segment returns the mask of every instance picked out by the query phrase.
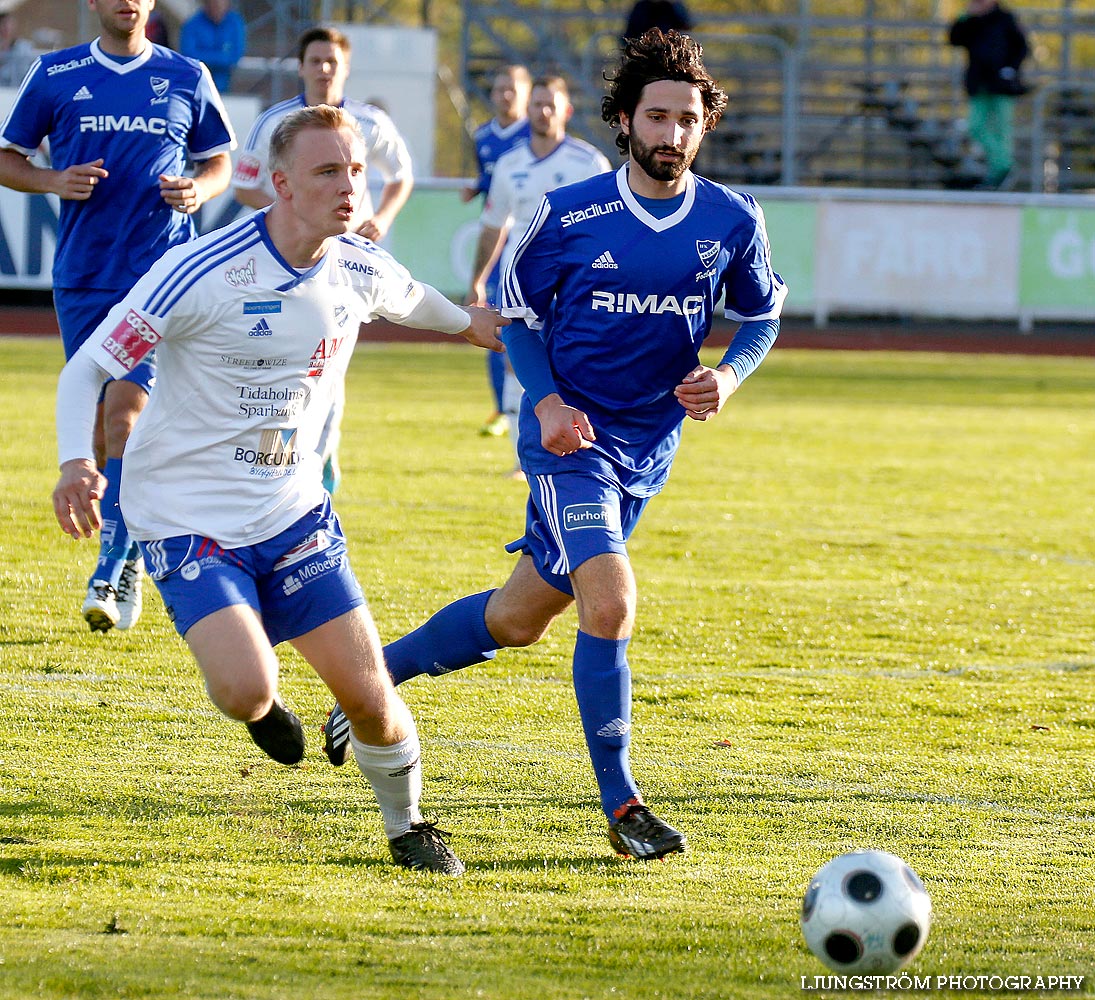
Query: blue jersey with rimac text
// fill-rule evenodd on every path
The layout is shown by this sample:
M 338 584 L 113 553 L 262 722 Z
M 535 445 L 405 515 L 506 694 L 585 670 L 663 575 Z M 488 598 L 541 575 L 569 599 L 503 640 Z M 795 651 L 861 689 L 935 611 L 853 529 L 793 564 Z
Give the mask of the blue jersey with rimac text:
M 597 436 L 592 450 L 579 453 L 635 496 L 652 496 L 663 486 L 679 443 L 684 411 L 674 394 L 675 386 L 699 364 L 699 349 L 710 332 L 719 297 L 723 296 L 725 317 L 738 322 L 777 319 L 787 292 L 781 277 L 772 270 L 763 213 L 753 198 L 689 173 L 682 203 L 668 218 L 658 218 L 647 212 L 629 189 L 627 166 L 556 190 L 546 195 L 502 279 L 502 315 L 522 320 L 543 336 L 556 388 L 565 403 L 586 412 Z M 527 395 L 522 404 L 520 431 L 522 465 L 529 474 L 553 474 L 575 469 L 572 458 L 552 455 L 541 447 L 539 425 Z
M 100 181 L 87 201 L 62 200 L 53 272 L 54 284 L 59 287 L 128 290 L 168 248 L 191 240 L 195 234 L 192 217 L 173 210 L 161 197 L 159 175 L 182 175 L 189 157 L 197 161 L 234 148 L 234 135 L 224 107 L 204 65 L 166 48 L 149 43 L 141 54 L 127 61 L 103 53 L 97 41 L 44 55 L 32 66 L 0 131 L 0 146 L 32 155 L 48 137 L 51 166 L 56 170 L 101 159 L 110 176 Z

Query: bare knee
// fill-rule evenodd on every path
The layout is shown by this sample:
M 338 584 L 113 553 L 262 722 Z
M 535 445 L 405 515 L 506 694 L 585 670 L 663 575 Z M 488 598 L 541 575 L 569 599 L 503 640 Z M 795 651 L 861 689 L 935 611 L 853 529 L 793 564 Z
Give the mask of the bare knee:
M 587 601 L 580 605 L 580 626 L 587 634 L 604 637 L 623 638 L 631 635 L 634 623 L 634 604 L 621 594 L 604 594 L 591 601 Z
M 503 648 L 527 647 L 540 640 L 558 615 L 570 605 L 572 599 L 560 593 L 557 600 L 543 601 L 522 600 L 520 596 L 503 588 L 494 592 L 488 602 L 485 614 L 485 623 L 492 638 Z
M 487 616 L 487 626 L 491 635 L 502 647 L 511 648 L 527 647 L 534 644 L 544 636 L 553 618 L 533 620 L 526 616 Z
M 217 708 L 228 717 L 239 721 L 250 722 L 261 718 L 269 712 L 276 694 L 273 684 L 266 678 L 258 676 L 237 676 L 221 676 L 215 679 L 207 678 L 206 687 L 210 699 Z

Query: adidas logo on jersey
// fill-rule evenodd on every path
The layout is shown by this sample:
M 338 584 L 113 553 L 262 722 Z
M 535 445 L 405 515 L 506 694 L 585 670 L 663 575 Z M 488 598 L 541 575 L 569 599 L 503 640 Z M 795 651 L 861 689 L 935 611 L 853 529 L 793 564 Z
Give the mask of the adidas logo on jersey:
M 79 101 L 93 99 L 93 96 L 86 86 L 81 86 L 79 90 L 74 94 L 72 100 L 75 101 Z
M 594 268 L 607 269 L 618 269 L 618 265 L 614 260 L 610 252 L 606 250 L 590 265 Z
M 248 337 L 265 337 L 272 336 L 272 330 L 264 317 L 248 332 Z

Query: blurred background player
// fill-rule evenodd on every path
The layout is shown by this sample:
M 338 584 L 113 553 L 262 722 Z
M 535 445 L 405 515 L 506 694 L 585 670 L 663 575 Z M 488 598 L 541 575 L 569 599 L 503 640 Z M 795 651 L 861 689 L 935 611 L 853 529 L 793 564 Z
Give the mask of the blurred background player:
M 502 313 L 513 319 L 502 338 L 525 392 L 521 410 L 521 461 L 530 485 L 524 536 L 506 547 L 521 556 L 504 586 L 459 599 L 384 649 L 385 662 L 396 684 L 421 674 L 440 676 L 491 658 L 498 648 L 532 645 L 575 602 L 579 621 L 571 666 L 575 695 L 612 848 L 621 854 L 648 860 L 685 849 L 685 837 L 648 808 L 630 771 L 631 676 L 627 655 L 638 595 L 626 544 L 649 500 L 663 489 L 677 451 L 685 418 L 703 422 L 715 418 L 744 379 L 760 364 L 776 338 L 786 286 L 772 268 L 763 214 L 753 199 L 690 172 L 704 135 L 718 123 L 728 99 L 704 67 L 699 44 L 685 35 L 655 29 L 627 43 L 602 104 L 602 118 L 620 131 L 615 144 L 628 157 L 622 168 L 547 193 L 502 280 Z M 698 356 L 723 295 L 725 317 L 741 324 L 715 369 L 704 365 Z M 336 706 L 327 720 L 325 750 L 336 765 L 346 760 L 346 724 Z
M 560 75 L 538 77 L 532 86 L 529 103 L 530 137 L 503 154 L 495 164 L 484 208 L 467 303 L 480 305 L 493 304 L 489 278 L 509 264 L 543 196 L 549 191 L 609 170 L 609 161 L 591 145 L 566 134 L 566 127 L 573 113 L 566 82 Z M 507 364 L 504 368 L 502 411 L 509 424 L 515 457 L 513 476 L 523 479 L 518 458 L 518 415 L 522 387 Z
M 385 179 L 378 203 L 374 208 L 368 190 L 364 195 L 357 232 L 375 242 L 381 242 L 410 195 L 414 184 L 411 157 L 406 143 L 390 117 L 378 107 L 343 95 L 350 69 L 351 47 L 348 37 L 333 27 L 314 27 L 302 33 L 298 41 L 298 73 L 304 88 L 301 94 L 267 108 L 255 122 L 243 146 L 232 177 L 233 194 L 240 203 L 256 210 L 272 204 L 275 196 L 268 166 L 269 138 L 284 116 L 303 107 L 324 104 L 343 108 L 357 120 L 365 140 L 367 167 Z M 323 464 L 323 485 L 332 495 L 337 489 L 341 478 L 338 455 L 345 398 L 342 390 L 336 394 L 319 446 Z
M 503 154 L 529 138 L 530 132 L 527 114 L 531 85 L 530 72 L 524 65 L 514 64 L 501 67 L 494 76 L 490 93 L 490 101 L 495 113 L 493 118 L 476 129 L 474 140 L 479 171 L 477 183 L 462 190 L 461 195 L 464 202 L 488 193 L 494 165 Z M 502 436 L 507 428 L 503 399 L 505 368 L 504 355 L 491 353 L 487 357 L 488 379 L 495 405 L 494 410 L 480 429 L 480 433 L 490 436 Z M 500 268 L 497 263 L 488 276 L 485 301 L 496 306 Z
M 101 26 L 96 41 L 44 55 L 34 63 L 0 132 L 0 184 L 24 192 L 56 194 L 62 201 L 52 276 L 54 301 L 66 357 L 71 357 L 109 310 L 166 250 L 195 237 L 192 214 L 227 187 L 235 139 L 224 106 L 207 70 L 197 61 L 147 41 L 144 30 L 155 0 L 90 0 Z M 153 356 L 122 378 L 107 383 L 101 403 L 96 438 L 96 458 L 106 478 L 99 562 L 88 584 L 82 613 L 93 631 L 132 627 L 141 611 L 141 558 L 117 504 L 124 446 L 155 378 Z M 52 167 L 39 167 L 29 159 L 48 137 Z M 195 162 L 194 177 L 182 176 L 188 157 Z
M 11 87 L 18 87 L 36 58 L 36 53 L 32 44 L 26 39 L 20 37 L 17 16 L 11 11 L 0 12 L 0 86 Z
M 231 87 L 232 74 L 246 50 L 246 25 L 242 16 L 232 8 L 230 0 L 202 0 L 201 8 L 183 23 L 180 32 L 179 49 L 183 54 L 199 60 L 207 66 L 219 91 L 227 94 Z
M 100 475 L 90 460 L 91 412 L 103 378 L 122 376 L 158 343 L 161 379 L 132 437 L 123 487 L 124 501 L 171 619 L 200 667 L 210 699 L 229 717 L 245 723 L 254 742 L 278 762 L 291 766 L 301 760 L 306 746 L 300 720 L 279 700 L 276 644 L 289 640 L 349 710 L 356 761 L 376 794 L 394 861 L 402 866 L 458 876 L 464 870 L 438 829 L 420 816 L 421 751 L 413 718 L 386 673 L 376 631 L 347 555 L 345 536 L 319 479 L 315 446 L 334 388 L 342 382 L 360 325 L 380 316 L 401 324 L 458 335 L 481 347 L 500 350 L 498 313 L 463 309 L 416 280 L 383 250 L 351 234 L 366 185 L 363 141 L 352 115 L 321 105 L 299 110 L 282 121 L 272 138 L 270 164 L 278 199 L 271 208 L 168 252 L 143 276 L 64 368 L 59 384 L 57 425 L 62 474 L 54 493 L 54 510 L 62 529 L 77 539 L 96 527 Z M 262 340 L 248 336 L 257 319 L 263 324 Z M 262 364 L 275 355 L 283 365 Z

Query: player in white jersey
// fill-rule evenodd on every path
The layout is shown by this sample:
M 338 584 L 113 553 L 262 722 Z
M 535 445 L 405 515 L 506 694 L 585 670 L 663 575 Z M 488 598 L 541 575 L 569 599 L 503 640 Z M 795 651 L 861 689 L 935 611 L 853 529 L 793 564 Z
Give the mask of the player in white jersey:
M 346 35 L 333 27 L 314 27 L 303 32 L 298 41 L 298 72 L 304 87 L 303 93 L 269 108 L 254 122 L 233 172 L 232 183 L 236 200 L 256 210 L 272 203 L 274 196 L 268 165 L 269 140 L 278 123 L 288 114 L 302 107 L 323 104 L 342 107 L 356 118 L 365 140 L 368 167 L 384 179 L 378 205 L 374 208 L 368 189 L 364 195 L 357 233 L 377 242 L 382 241 L 413 190 L 412 162 L 407 144 L 388 115 L 376 106 L 343 96 L 350 68 L 351 44 Z M 340 481 L 338 454 L 345 399 L 343 390 L 337 390 L 318 446 L 323 460 L 323 484 L 333 494 Z
M 44 55 L 32 66 L 0 131 L 0 184 L 25 192 L 56 194 L 61 200 L 53 276 L 53 297 L 66 358 L 72 355 L 140 275 L 169 248 L 194 238 L 193 212 L 226 188 L 231 170 L 228 152 L 236 143 L 225 109 L 206 69 L 199 62 L 147 41 L 144 30 L 155 0 L 97 0 L 91 5 L 98 16 L 101 34 L 95 41 Z M 141 566 L 138 548 L 128 532 L 117 502 L 125 444 L 155 378 L 154 358 L 104 388 L 96 450 L 108 481 L 98 561 L 86 587 L 82 612 L 92 631 L 130 628 L 141 611 Z M 48 138 L 51 164 L 42 168 L 30 159 Z M 193 176 L 183 176 L 188 159 L 194 162 Z
M 269 108 L 255 121 L 244 143 L 232 176 L 232 188 L 236 199 L 248 207 L 258 209 L 273 203 L 274 195 L 268 163 L 269 141 L 277 125 L 286 115 L 302 107 L 323 104 L 342 107 L 357 120 L 365 141 L 368 167 L 385 179 L 379 202 L 374 208 L 367 190 L 362 201 L 362 213 L 357 232 L 376 242 L 382 241 L 413 189 L 413 169 L 408 147 L 391 118 L 377 106 L 344 96 L 344 90 L 350 69 L 351 46 L 346 34 L 332 27 L 315 27 L 304 31 L 298 41 L 298 73 L 303 84 L 303 93 Z
M 628 41 L 602 106 L 602 118 L 621 131 L 616 144 L 628 157 L 622 168 L 546 194 L 503 279 L 502 312 L 513 319 L 503 335 L 509 357 L 527 392 L 522 405 L 521 462 L 530 484 L 524 536 L 506 547 L 521 556 L 502 587 L 462 598 L 444 607 L 419 628 L 384 647 L 385 661 L 396 683 L 423 674 L 439 676 L 490 658 L 499 647 L 532 645 L 573 602 L 579 619 L 571 666 L 575 695 L 611 844 L 618 853 L 648 860 L 685 849 L 685 837 L 648 808 L 630 771 L 631 675 L 627 654 L 638 598 L 627 543 L 647 504 L 665 485 L 686 418 L 702 422 L 715 418 L 775 341 L 786 286 L 772 269 L 763 215 L 754 200 L 690 172 L 704 134 L 718 123 L 727 97 L 703 67 L 700 46 L 687 36 L 655 29 Z M 740 324 L 721 361 L 712 369 L 698 355 L 722 298 L 724 315 Z M 325 750 L 336 764 L 343 752 L 337 711 L 329 717 Z
M 317 105 L 284 118 L 271 140 L 271 166 L 277 200 L 271 208 L 165 254 L 111 312 L 63 370 L 57 395 L 61 477 L 54 493 L 54 510 L 64 531 L 78 538 L 97 528 L 102 479 L 90 458 L 93 407 L 102 379 L 132 370 L 153 347 L 158 352 L 158 386 L 131 438 L 122 484 L 122 504 L 173 622 L 195 656 L 214 704 L 229 717 L 245 722 L 254 742 L 280 763 L 295 764 L 305 753 L 301 723 L 278 698 L 276 643 L 290 640 L 348 710 L 357 765 L 375 790 L 394 860 L 404 866 L 460 875 L 463 866 L 419 810 L 421 783 L 420 747 L 412 717 L 392 686 L 364 598 L 348 563 L 344 535 L 319 480 L 315 446 L 334 390 L 343 379 L 360 325 L 380 316 L 400 324 L 457 334 L 480 346 L 499 350 L 497 312 L 459 308 L 413 278 L 383 250 L 352 233 L 365 185 L 365 148 L 354 119 L 342 109 Z
M 567 135 L 566 128 L 573 111 L 566 82 L 560 75 L 538 77 L 533 82 L 529 104 L 530 137 L 527 143 L 519 144 L 499 158 L 492 173 L 489 191 L 480 222 L 481 226 L 468 302 L 482 305 L 488 302 L 488 278 L 497 262 L 504 273 L 544 194 L 557 188 L 608 171 L 611 167 L 606 157 L 588 143 Z M 520 477 L 518 427 L 521 386 L 507 364 L 503 392 L 503 410 L 509 422 L 515 457 L 514 475 Z
M 531 88 L 531 77 L 525 65 L 511 64 L 500 67 L 495 73 L 489 95 L 494 116 L 475 130 L 474 139 L 478 170 L 477 182 L 462 189 L 460 198 L 467 202 L 480 195 L 486 198 L 495 164 L 503 154 L 529 138 L 528 105 Z M 480 429 L 480 434 L 487 436 L 501 436 L 509 429 L 503 411 L 504 355 L 489 351 L 487 356 L 488 378 L 494 402 L 494 410 Z M 486 296 L 488 305 L 497 305 L 497 294 L 500 278 L 500 268 L 496 265 L 487 281 Z

